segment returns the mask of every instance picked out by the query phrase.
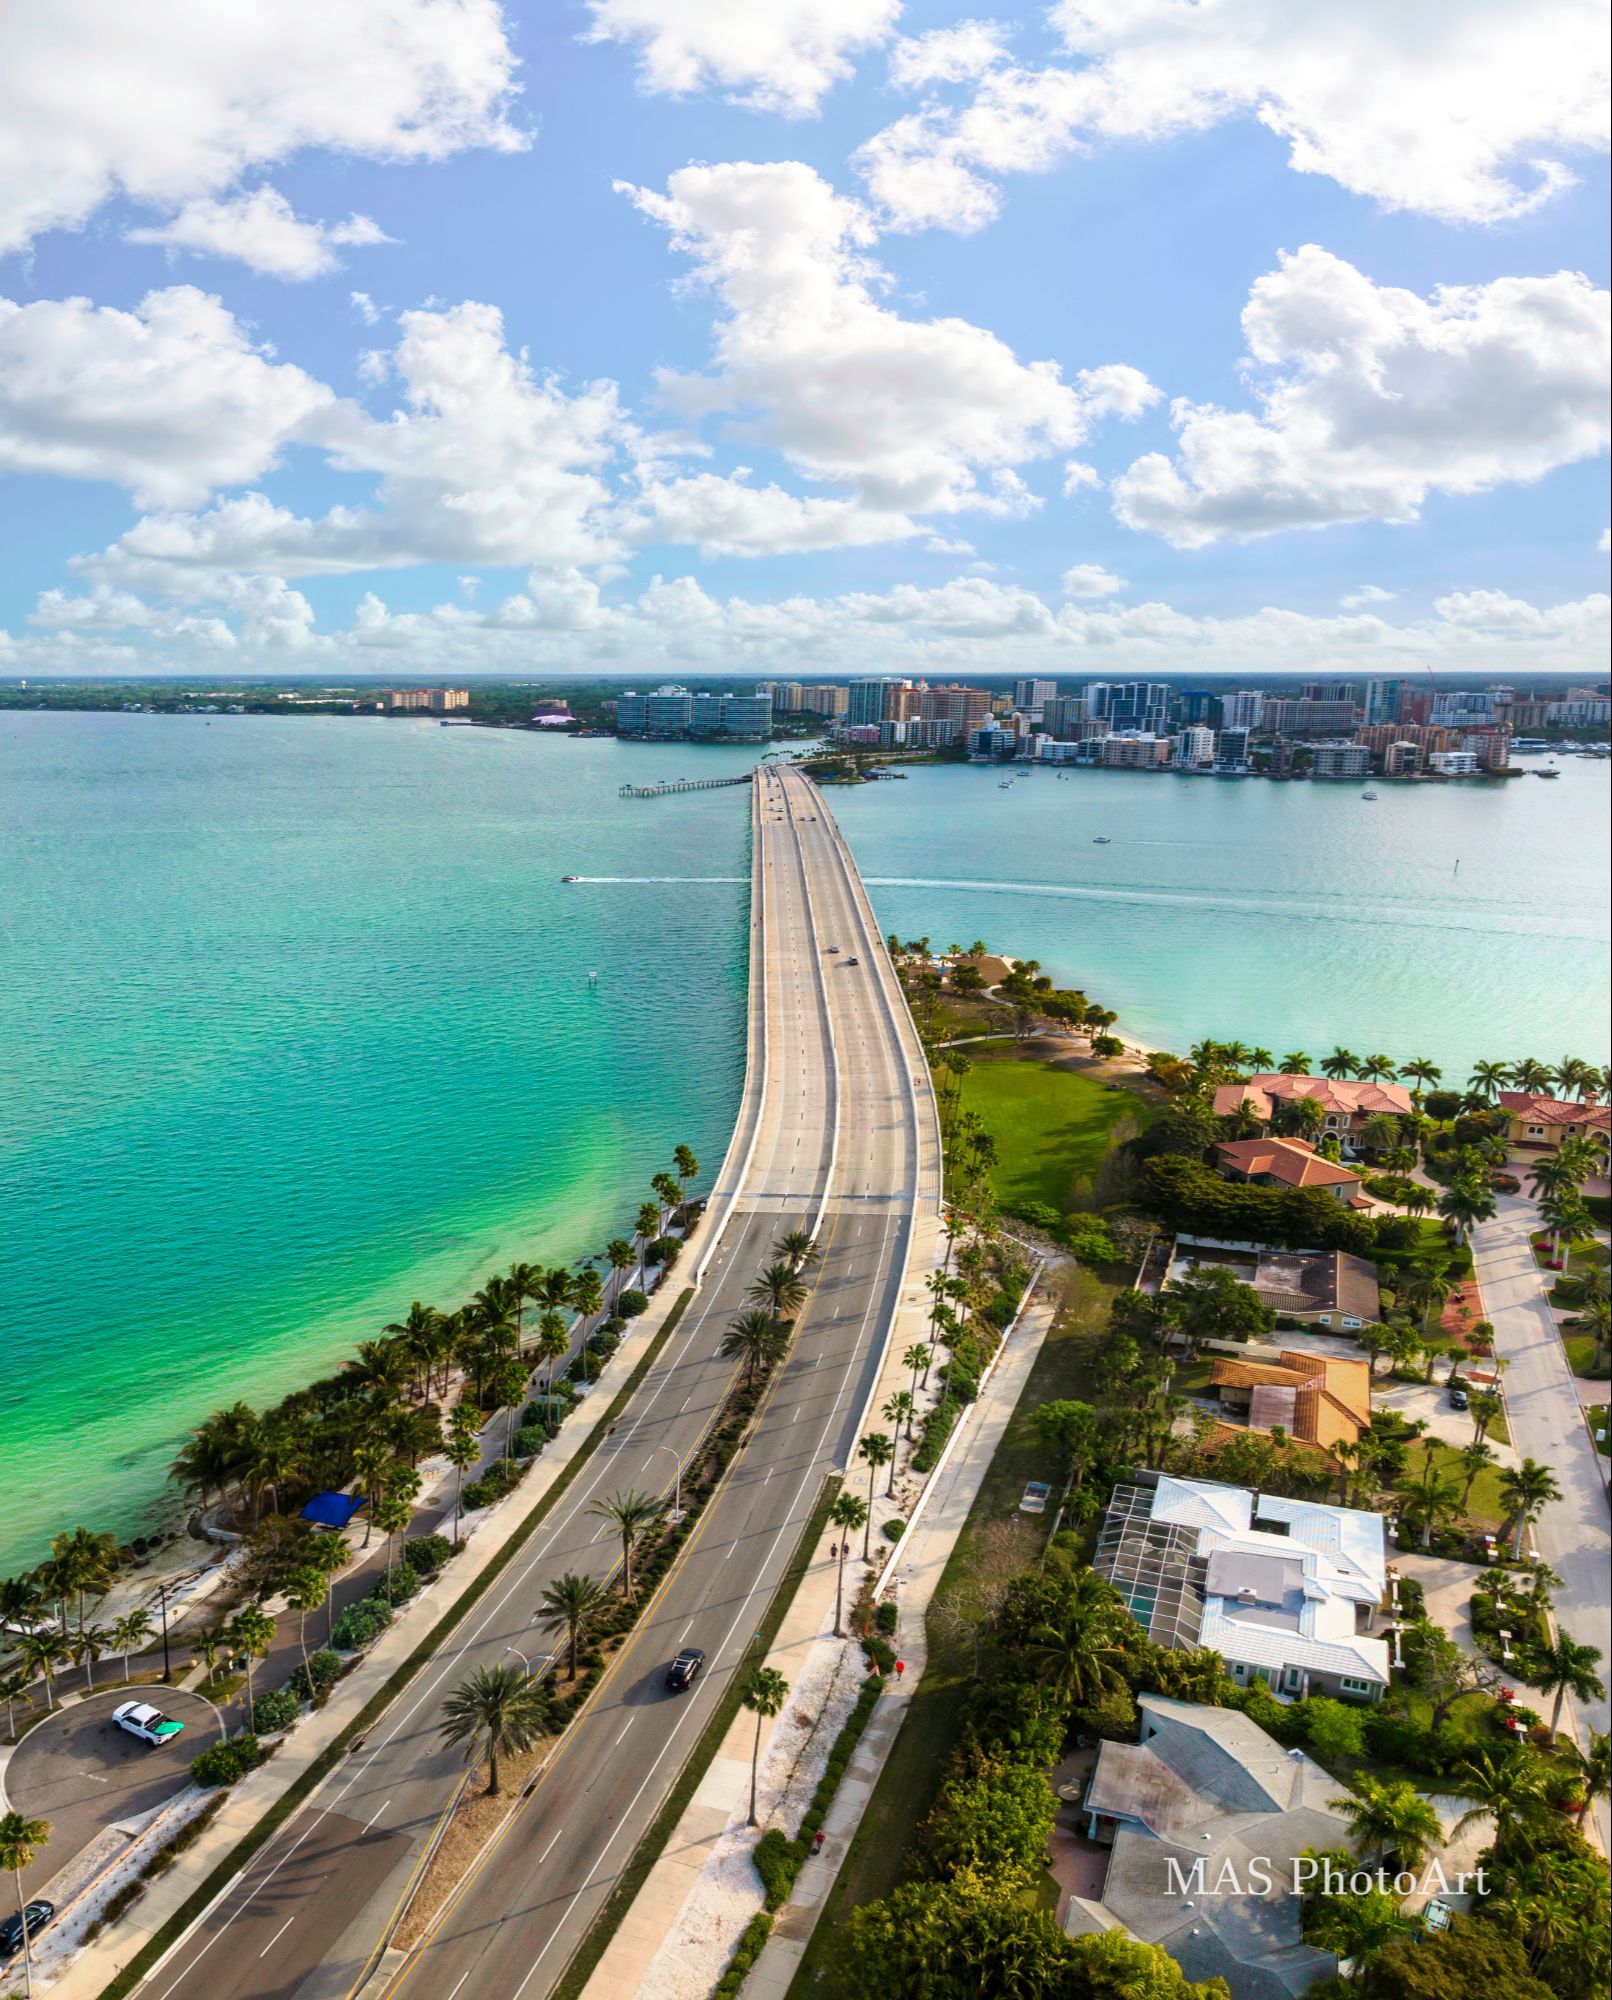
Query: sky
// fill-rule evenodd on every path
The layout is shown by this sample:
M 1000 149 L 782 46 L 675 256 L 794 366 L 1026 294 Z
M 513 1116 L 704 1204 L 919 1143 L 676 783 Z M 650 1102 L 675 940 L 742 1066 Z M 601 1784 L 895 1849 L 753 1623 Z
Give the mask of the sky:
M 1608 625 L 1607 7 L 1581 0 L 1075 0 L 984 16 L 929 0 L 443 0 L 51 0 L 0 25 L 0 674 L 365 674 L 408 679 L 527 674 L 1120 673 L 1605 673 Z

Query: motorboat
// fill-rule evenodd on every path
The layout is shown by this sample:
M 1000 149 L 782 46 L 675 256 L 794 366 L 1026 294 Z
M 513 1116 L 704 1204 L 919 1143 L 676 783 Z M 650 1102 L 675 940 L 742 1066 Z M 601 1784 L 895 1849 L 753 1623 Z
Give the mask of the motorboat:
M 1093 844 L 1111 844 L 1111 837 L 1107 836 L 1093 836 Z
M 1366 801 L 1377 801 L 1378 795 L 1376 791 L 1368 788 L 1361 794 L 1361 798 Z
M 563 883 L 570 884 L 578 882 L 581 878 L 575 874 L 564 874 L 561 879 Z

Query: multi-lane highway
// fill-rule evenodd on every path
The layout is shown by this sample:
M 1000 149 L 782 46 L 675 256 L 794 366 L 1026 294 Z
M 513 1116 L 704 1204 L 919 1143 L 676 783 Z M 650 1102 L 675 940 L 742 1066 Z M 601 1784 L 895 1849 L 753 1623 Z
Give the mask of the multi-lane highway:
M 754 795 L 750 1067 L 736 1132 L 709 1207 L 716 1243 L 701 1254 L 697 1297 L 619 1424 L 537 1535 L 355 1757 L 268 1845 L 143 1990 L 148 2000 L 342 2000 L 367 1969 L 463 1770 L 437 1733 L 442 1696 L 470 1670 L 517 1650 L 536 1661 L 554 1644 L 533 1622 L 545 1586 L 567 1569 L 608 1576 L 618 1556 L 611 1530 L 588 1511 L 599 1497 L 631 1485 L 665 1493 L 722 1402 L 735 1372 L 717 1349 L 778 1234 L 810 1227 L 824 1247 L 788 1364 L 779 1371 L 747 1444 L 591 1707 L 564 1736 L 531 1795 L 394 1984 L 410 2000 L 445 2000 L 462 1989 L 486 2000 L 536 1999 L 551 1989 L 659 1806 L 740 1661 L 830 1468 L 848 1463 L 894 1317 L 919 1205 L 938 1203 L 938 1142 L 926 1070 L 855 871 L 817 790 L 797 772 L 760 772 Z M 662 1687 L 665 1663 L 685 1643 L 705 1648 L 707 1670 L 688 1695 Z

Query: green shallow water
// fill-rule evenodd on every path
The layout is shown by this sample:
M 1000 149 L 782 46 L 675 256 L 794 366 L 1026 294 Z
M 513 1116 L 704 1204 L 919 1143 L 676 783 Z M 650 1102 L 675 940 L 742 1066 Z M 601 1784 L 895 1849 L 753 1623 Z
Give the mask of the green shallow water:
M 176 1439 L 201 1412 L 240 1395 L 261 1403 L 309 1376 L 420 1297 L 448 1306 L 512 1258 L 574 1259 L 624 1225 L 673 1144 L 686 1139 L 712 1171 L 728 1137 L 742 1079 L 748 814 L 742 789 L 622 803 L 621 781 L 748 770 L 754 753 L 573 742 L 420 723 L 8 713 L 0 729 L 0 1569 L 37 1557 L 50 1531 L 76 1519 L 133 1532 L 148 1516 Z M 1605 1057 L 1608 772 L 1568 761 L 1558 783 L 1412 790 L 1242 784 L 1041 772 L 1004 793 L 990 771 L 945 767 L 831 795 L 887 929 L 965 942 L 977 934 L 1085 984 L 1143 1038 L 1179 1047 L 1202 1032 L 1318 1052 L 1338 1040 L 1465 1068 L 1479 1054 Z
M 261 1402 L 300 1382 L 421 1297 L 447 1307 L 512 1258 L 571 1260 L 625 1225 L 676 1142 L 689 1142 L 711 1173 L 725 1147 L 742 1081 L 749 818 L 740 788 L 654 803 L 618 801 L 619 783 L 678 773 L 662 752 L 406 722 L 27 714 L 0 717 L 0 1393 L 0 1567 L 36 1558 L 50 1532 L 72 1519 L 136 1530 L 159 1489 L 177 1435 L 200 1413 L 240 1395 Z M 560 874 L 721 878 L 564 886 Z M 701 775 L 754 757 L 720 750 L 697 758 Z

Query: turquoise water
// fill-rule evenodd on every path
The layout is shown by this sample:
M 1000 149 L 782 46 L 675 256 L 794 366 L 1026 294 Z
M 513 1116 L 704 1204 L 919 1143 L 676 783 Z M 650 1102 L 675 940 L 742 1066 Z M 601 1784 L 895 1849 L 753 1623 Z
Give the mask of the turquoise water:
M 0 714 L 0 1569 L 36 1557 L 50 1531 L 75 1519 L 132 1533 L 146 1519 L 177 1437 L 200 1413 L 240 1395 L 260 1403 L 305 1379 L 420 1297 L 447 1307 L 514 1257 L 569 1261 L 624 1227 L 673 1144 L 686 1140 L 712 1170 L 727 1140 L 742 1075 L 748 813 L 743 789 L 622 803 L 620 782 L 748 769 L 754 753 L 567 741 L 410 722 Z M 1030 954 L 1116 1008 L 1132 1034 L 1177 1048 L 1203 1033 L 1318 1051 L 1338 1041 L 1465 1068 L 1479 1054 L 1605 1057 L 1608 770 L 1567 760 L 1557 784 L 1408 789 L 1235 784 L 1043 771 L 1003 792 L 993 772 L 944 766 L 832 795 L 886 928 Z
M 833 802 L 885 928 L 947 944 L 976 939 L 1027 957 L 1119 1012 L 1121 1029 L 1152 1045 L 1181 1050 L 1203 1035 L 1319 1055 L 1337 1044 L 1405 1059 L 1426 1055 L 1464 1079 L 1475 1059 L 1607 1060 L 1609 766 L 1564 757 L 1560 777 L 1432 786 L 1377 785 L 1378 800 L 1363 801 L 1360 785 L 1201 780 L 1118 772 L 1038 773 L 1002 790 L 997 772 L 981 767 L 924 766 L 906 780 L 836 790 Z
M 0 1387 L 0 1567 L 36 1558 L 48 1533 L 73 1519 L 135 1531 L 187 1421 L 240 1395 L 261 1402 L 305 1379 L 420 1297 L 447 1307 L 513 1258 L 570 1261 L 624 1228 L 679 1141 L 715 1170 L 741 1087 L 749 829 L 742 788 L 649 803 L 617 800 L 618 783 L 661 776 L 667 753 L 605 741 L 573 743 L 411 722 L 42 714 L 0 715 Z M 720 879 L 562 886 L 561 873 Z M 701 774 L 754 757 L 720 750 L 696 758 Z

